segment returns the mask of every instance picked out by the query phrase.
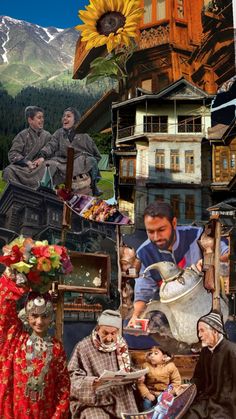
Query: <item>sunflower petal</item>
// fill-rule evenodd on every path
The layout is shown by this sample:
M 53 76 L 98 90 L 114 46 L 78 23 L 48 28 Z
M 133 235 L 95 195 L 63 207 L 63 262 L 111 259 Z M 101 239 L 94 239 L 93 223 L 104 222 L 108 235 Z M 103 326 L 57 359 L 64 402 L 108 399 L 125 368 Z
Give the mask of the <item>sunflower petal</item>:
M 135 0 L 128 0 L 130 1 L 125 1 L 124 7 L 123 10 L 123 14 L 126 16 L 128 16 L 130 12 L 136 9 L 136 4 Z

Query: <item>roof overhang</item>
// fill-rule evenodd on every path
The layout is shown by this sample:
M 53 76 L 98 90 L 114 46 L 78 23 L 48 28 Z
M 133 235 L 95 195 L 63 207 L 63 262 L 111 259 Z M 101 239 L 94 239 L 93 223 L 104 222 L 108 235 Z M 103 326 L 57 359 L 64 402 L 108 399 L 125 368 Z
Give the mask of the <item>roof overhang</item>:
M 113 89 L 106 93 L 89 109 L 87 111 L 82 117 L 79 122 L 77 126 L 76 131 L 80 133 L 89 132 L 100 132 L 110 128 L 111 122 L 111 107 L 112 103 L 118 99 L 118 93 Z

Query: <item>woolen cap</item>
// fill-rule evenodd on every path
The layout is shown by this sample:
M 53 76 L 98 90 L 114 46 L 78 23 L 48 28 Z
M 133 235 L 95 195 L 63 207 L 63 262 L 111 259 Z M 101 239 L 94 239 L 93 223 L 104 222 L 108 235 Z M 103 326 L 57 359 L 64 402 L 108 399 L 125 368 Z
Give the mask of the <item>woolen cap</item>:
M 101 326 L 109 326 L 114 327 L 118 329 L 121 329 L 122 325 L 122 319 L 120 314 L 118 311 L 110 310 L 109 309 L 104 311 L 103 311 L 98 319 L 98 325 Z
M 224 335 L 226 335 L 226 333 L 224 329 L 224 325 L 222 319 L 221 314 L 217 312 L 210 312 L 210 313 L 200 318 L 198 322 L 203 322 L 207 324 L 212 328 Z

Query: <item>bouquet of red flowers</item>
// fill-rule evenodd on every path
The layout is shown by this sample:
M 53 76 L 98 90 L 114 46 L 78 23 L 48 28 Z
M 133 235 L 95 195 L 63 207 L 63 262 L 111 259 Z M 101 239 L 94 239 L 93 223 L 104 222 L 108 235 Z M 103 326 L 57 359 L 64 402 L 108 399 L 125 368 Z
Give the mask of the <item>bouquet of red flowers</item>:
M 46 241 L 35 241 L 31 238 L 25 238 L 22 235 L 12 242 L 3 247 L 3 256 L 0 256 L 0 263 L 5 265 L 7 267 L 6 274 L 12 278 L 19 285 L 24 285 L 28 286 L 35 291 L 44 292 L 48 291 L 51 287 L 51 285 L 58 275 L 63 274 L 67 274 L 71 272 L 73 268 L 70 259 L 68 255 L 67 250 L 64 246 L 55 245 L 51 245 Z

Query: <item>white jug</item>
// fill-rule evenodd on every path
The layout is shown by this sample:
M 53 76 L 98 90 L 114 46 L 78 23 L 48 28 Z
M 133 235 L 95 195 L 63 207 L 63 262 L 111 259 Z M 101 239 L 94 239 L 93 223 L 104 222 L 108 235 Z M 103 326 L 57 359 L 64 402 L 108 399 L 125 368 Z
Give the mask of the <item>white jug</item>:
M 200 317 L 210 312 L 212 308 L 212 294 L 207 292 L 203 284 L 203 277 L 201 273 L 192 268 L 187 268 L 183 270 L 179 268 L 172 262 L 158 262 L 146 268 L 143 274 L 150 270 L 154 269 L 158 270 L 163 280 L 160 289 L 160 301 L 156 300 L 151 301 L 147 304 L 147 308 L 142 317 L 148 319 L 153 311 L 162 311 L 166 316 L 173 336 L 176 340 L 192 344 L 198 342 L 197 329 L 197 323 Z M 228 305 L 221 297 L 220 302 L 224 320 L 226 322 L 228 315 Z

